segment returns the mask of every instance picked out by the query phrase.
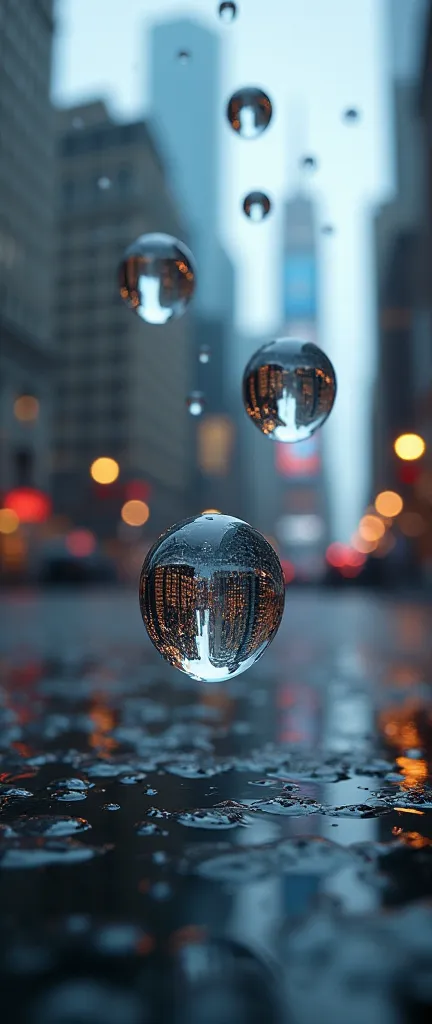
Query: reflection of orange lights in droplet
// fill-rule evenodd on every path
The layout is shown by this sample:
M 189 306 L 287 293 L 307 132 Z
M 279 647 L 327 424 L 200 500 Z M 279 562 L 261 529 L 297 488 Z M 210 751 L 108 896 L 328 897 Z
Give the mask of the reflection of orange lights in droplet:
M 112 484 L 119 476 L 119 466 L 115 459 L 108 457 L 100 457 L 91 464 L 90 473 L 95 482 L 104 485 Z
M 36 397 L 29 395 L 22 395 L 15 400 L 14 405 L 14 412 L 15 418 L 22 422 L 33 422 L 38 418 L 39 412 L 39 402 Z
M 402 827 L 394 826 L 391 833 L 398 838 L 403 844 L 415 849 L 421 849 L 432 845 L 432 839 L 421 835 L 420 833 L 411 831 L 407 832 L 402 829 Z
M 17 513 L 12 509 L 8 508 L 0 509 L 0 534 L 13 534 L 19 527 L 19 519 Z
M 121 510 L 121 517 L 126 524 L 133 527 L 139 527 L 145 524 L 149 518 L 150 510 L 146 502 L 136 499 L 131 499 L 124 504 Z
M 395 805 L 394 810 L 400 813 L 406 813 L 423 816 L 424 815 L 424 811 L 412 808 L 409 808 L 396 806 Z
M 221 514 L 220 510 L 212 508 L 210 508 L 202 511 L 201 515 L 210 514 Z
M 295 577 L 295 568 L 293 564 L 290 560 L 286 559 L 281 559 L 281 565 L 283 573 L 285 585 L 287 585 L 293 581 Z
M 96 539 L 93 533 L 86 529 L 78 529 L 72 531 L 66 536 L 65 543 L 67 549 L 74 557 L 88 557 L 93 553 L 96 547 Z
M 385 533 L 385 527 L 382 521 L 378 516 L 372 515 L 364 515 L 360 521 L 358 531 L 359 534 L 362 539 L 368 542 L 378 542 Z
M 420 536 L 425 532 L 426 526 L 424 519 L 418 512 L 405 512 L 398 518 L 398 525 L 401 532 L 408 537 L 416 537 Z
M 397 764 L 401 769 L 403 777 L 402 786 L 406 789 L 411 789 L 416 787 L 425 783 L 428 777 L 428 768 L 427 763 L 424 759 L 418 758 L 419 759 L 402 756 L 396 759 Z
M 397 456 L 404 461 L 412 461 L 421 457 L 424 453 L 426 446 L 423 438 L 416 434 L 412 433 L 408 433 L 398 437 L 394 443 L 394 449 Z
M 378 513 L 382 516 L 391 518 L 399 515 L 403 508 L 403 501 L 400 495 L 393 491 L 388 490 L 378 494 L 375 501 L 375 507 Z

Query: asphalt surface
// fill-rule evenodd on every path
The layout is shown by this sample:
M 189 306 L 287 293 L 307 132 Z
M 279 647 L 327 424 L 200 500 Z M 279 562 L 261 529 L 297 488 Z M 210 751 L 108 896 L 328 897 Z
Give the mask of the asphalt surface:
M 289 590 L 281 631 L 263 658 L 248 672 L 222 685 L 197 684 L 162 661 L 146 637 L 135 595 L 132 591 L 52 588 L 43 592 L 19 590 L 0 594 L 0 977 L 6 1021 L 52 1024 L 156 1024 L 160 1021 L 217 1024 L 270 1021 L 369 1024 L 429 1019 L 432 1002 L 432 790 L 430 780 L 432 713 L 432 610 L 429 604 L 354 591 Z

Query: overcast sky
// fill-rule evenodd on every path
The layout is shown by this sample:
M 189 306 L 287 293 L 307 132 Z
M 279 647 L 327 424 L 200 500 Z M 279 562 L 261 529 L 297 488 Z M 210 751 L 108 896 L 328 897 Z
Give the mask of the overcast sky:
M 239 0 L 237 19 L 229 26 L 220 22 L 214 0 L 58 0 L 59 32 L 55 63 L 54 100 L 63 104 L 101 96 L 109 100 L 116 115 L 134 119 L 148 110 L 147 45 L 149 27 L 165 18 L 195 16 L 223 38 L 224 52 L 221 97 L 220 225 L 222 239 L 237 265 L 236 313 L 239 330 L 257 335 L 264 342 L 279 325 L 281 304 L 280 239 L 282 199 L 299 184 L 298 162 L 303 153 L 316 154 L 320 167 L 307 186 L 315 193 L 322 221 L 334 223 L 337 235 L 319 240 L 321 263 L 321 304 L 320 343 L 335 363 L 339 385 L 337 404 L 325 428 L 331 453 L 332 500 L 336 512 L 335 535 L 346 539 L 354 529 L 367 495 L 371 387 L 373 378 L 375 337 L 371 215 L 375 204 L 388 193 L 392 183 L 390 102 L 387 47 L 386 0 Z M 274 117 L 269 129 L 254 143 L 240 141 L 225 123 L 223 112 L 227 97 L 242 84 L 263 86 L 274 102 Z M 253 187 L 262 187 L 274 200 L 274 213 L 264 225 L 251 225 L 240 211 L 239 198 Z M 362 121 L 353 126 L 342 122 L 341 113 L 348 105 L 360 108 Z

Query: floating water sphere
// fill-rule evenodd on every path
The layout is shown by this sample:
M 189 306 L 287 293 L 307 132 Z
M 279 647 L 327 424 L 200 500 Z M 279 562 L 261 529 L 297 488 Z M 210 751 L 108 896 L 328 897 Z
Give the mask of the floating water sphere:
M 177 54 L 178 59 L 181 64 L 187 64 L 189 61 L 191 56 L 189 51 L 183 50 L 178 52 L 178 56 Z
M 316 170 L 318 163 L 315 157 L 311 156 L 306 156 L 302 159 L 301 164 L 304 169 L 311 171 Z
M 336 376 L 331 362 L 321 349 L 311 342 L 289 338 L 282 338 L 266 344 L 255 353 L 245 368 L 243 379 L 243 399 L 247 414 L 259 429 L 266 435 L 277 441 L 294 443 L 309 438 L 326 420 L 333 406 L 336 393 Z
M 191 415 L 196 417 L 201 415 L 204 410 L 205 406 L 205 397 L 201 392 L 197 391 L 193 391 L 187 396 L 186 402 L 189 412 Z
M 102 176 L 97 179 L 97 186 L 100 190 L 104 191 L 109 189 L 110 187 L 111 189 L 112 182 L 110 178 L 106 176 Z
M 174 237 L 164 234 L 156 233 L 141 236 L 132 243 L 125 252 L 123 260 L 119 268 L 120 295 L 127 305 L 145 321 L 152 324 L 163 324 L 172 319 L 183 315 L 194 293 L 196 282 L 196 272 L 193 256 L 185 245 Z
M 272 115 L 272 105 L 270 99 L 261 89 L 254 87 L 247 87 L 239 90 L 233 94 L 227 105 L 227 116 L 233 130 L 243 138 L 248 139 L 253 139 L 261 135 L 269 125 Z
M 203 682 L 219 682 L 245 671 L 262 655 L 275 635 L 281 622 L 284 604 L 284 583 L 282 569 L 276 552 L 260 533 L 241 520 L 226 515 L 206 513 L 173 526 L 156 543 L 146 556 L 140 576 L 139 595 L 141 613 L 150 639 L 161 655 L 176 668 Z
M 256 191 L 248 194 L 245 198 L 243 204 L 243 209 L 245 213 L 252 221 L 257 222 L 261 221 L 270 213 L 271 205 L 269 198 L 262 192 Z
M 349 108 L 343 112 L 343 118 L 346 122 L 351 123 L 358 121 L 360 116 L 359 111 L 355 108 Z
M 210 361 L 211 355 L 211 351 L 209 345 L 202 345 L 199 350 L 198 359 L 201 364 L 206 364 Z
M 231 23 L 235 18 L 237 14 L 237 8 L 235 3 L 230 0 L 224 0 L 219 6 L 219 15 L 223 21 L 227 23 Z

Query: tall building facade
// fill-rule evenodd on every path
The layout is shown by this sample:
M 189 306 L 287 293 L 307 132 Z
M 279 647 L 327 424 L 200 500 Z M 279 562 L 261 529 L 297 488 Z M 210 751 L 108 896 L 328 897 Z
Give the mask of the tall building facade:
M 392 447 L 399 434 L 416 432 L 428 439 L 429 453 L 432 440 L 432 346 L 431 342 L 432 322 L 429 263 L 432 207 L 428 196 L 430 169 L 427 154 L 427 134 L 424 129 L 427 121 L 427 53 L 424 65 L 425 0 L 415 0 L 410 6 L 395 0 L 387 8 L 388 19 L 390 80 L 395 148 L 395 191 L 391 199 L 378 210 L 375 219 L 375 248 L 377 288 L 378 352 L 374 418 L 374 493 L 390 487 L 402 493 L 406 512 L 418 517 L 410 521 L 418 528 L 417 536 L 407 537 L 420 563 L 432 563 L 432 514 L 421 493 L 427 491 L 427 481 L 422 480 L 430 454 L 417 466 L 407 466 L 398 460 Z
M 0 4 L 0 397 L 0 486 L 3 496 L 13 489 L 23 485 L 46 489 L 49 483 L 48 444 L 50 413 L 51 346 L 52 334 L 51 313 L 53 222 L 54 138 L 53 112 L 50 101 L 51 58 L 54 26 L 53 16 L 54 0 L 3 0 Z
M 155 133 L 166 164 L 171 189 L 190 226 L 190 243 L 197 262 L 196 315 L 194 337 L 195 365 L 195 387 L 205 394 L 205 413 L 196 424 L 197 483 L 203 507 L 215 505 L 225 511 L 233 510 L 238 500 L 237 478 L 234 469 L 235 432 L 230 381 L 230 359 L 233 342 L 234 290 L 233 267 L 218 238 L 220 173 L 219 129 L 221 116 L 220 102 L 221 58 L 219 37 L 200 24 L 187 19 L 162 22 L 153 28 L 150 41 L 150 107 Z M 199 364 L 198 355 L 202 345 L 210 345 L 211 359 L 208 365 Z
M 147 533 L 153 536 L 191 510 L 192 467 L 190 422 L 185 400 L 191 386 L 192 360 L 190 337 L 192 322 L 190 313 L 164 325 L 151 326 L 125 307 L 119 296 L 117 270 L 125 248 L 141 233 L 157 231 L 187 238 L 167 189 L 162 164 L 146 123 L 117 124 L 111 119 L 104 104 L 99 102 L 58 112 L 58 232 L 55 327 L 58 356 L 58 380 L 55 426 L 55 497 L 57 510 L 70 516 L 78 524 L 92 527 L 103 537 L 110 537 L 118 528 L 122 503 L 132 494 L 130 482 L 137 481 L 149 486 L 151 515 Z M 95 486 L 88 472 L 93 459 L 105 456 L 113 458 L 120 464 L 119 482 L 109 487 Z

